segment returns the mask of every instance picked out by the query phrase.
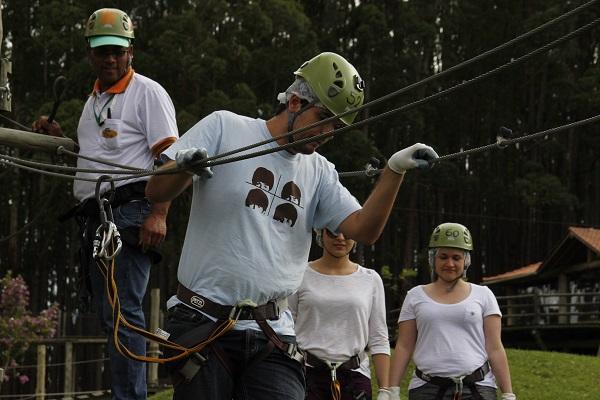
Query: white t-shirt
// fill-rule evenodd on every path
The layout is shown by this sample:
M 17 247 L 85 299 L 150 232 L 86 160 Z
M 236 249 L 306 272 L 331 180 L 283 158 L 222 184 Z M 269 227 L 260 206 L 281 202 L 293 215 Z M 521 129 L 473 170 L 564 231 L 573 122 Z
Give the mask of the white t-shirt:
M 250 299 L 260 305 L 270 300 L 284 298 L 295 292 L 300 285 L 309 253 L 313 227 L 337 229 L 343 220 L 360 208 L 359 203 L 339 182 L 334 166 L 319 154 L 303 155 L 280 151 L 271 154 L 216 166 L 211 180 L 194 178 L 191 210 L 178 270 L 178 281 L 188 288 L 220 304 L 233 305 L 241 300 Z M 163 154 L 174 160 L 177 150 L 194 147 L 207 149 L 209 155 L 219 154 L 272 138 L 264 120 L 243 117 L 224 110 L 211 114 L 196 124 Z M 293 335 L 293 321 L 288 309 L 278 321 L 269 321 L 278 334 Z M 236 329 L 260 329 L 254 321 L 239 321 Z M 273 142 L 241 154 L 279 146 Z M 174 295 L 167 303 L 170 309 L 178 300 Z
M 431 376 L 452 377 L 462 376 L 471 373 L 481 366 L 489 359 L 485 347 L 485 339 L 483 325 L 484 317 L 501 314 L 496 298 L 488 287 L 470 283 L 471 291 L 467 298 L 457 304 L 443 304 L 436 302 L 426 294 L 422 285 L 413 288 L 409 290 L 402 306 L 398 322 L 410 320 L 416 320 L 417 332 L 417 339 L 413 357 L 414 364 L 423 372 Z M 496 387 L 494 376 L 491 371 L 477 384 Z M 410 390 L 426 383 L 413 374 L 409 387 Z
M 95 92 L 90 95 L 81 114 L 77 131 L 79 146 L 79 154 L 141 169 L 152 169 L 154 160 L 151 148 L 166 139 L 178 137 L 174 106 L 168 94 L 160 84 L 135 72 L 125 89 L 122 93 Z M 80 201 L 95 195 L 95 182 L 75 180 L 73 187 L 74 195 Z M 107 170 L 119 168 L 81 158 L 77 159 L 77 167 Z M 116 187 L 142 180 L 148 180 L 148 176 L 115 182 Z M 94 178 L 105 174 L 77 172 L 77 177 Z M 100 192 L 108 191 L 110 184 L 104 182 Z M 103 123 L 99 125 L 97 118 Z M 113 175 L 118 178 L 123 175 Z
M 371 354 L 390 354 L 386 317 L 384 289 L 381 277 L 373 270 L 359 266 L 354 273 L 347 275 L 327 275 L 317 272 L 308 265 L 301 285 L 297 292 L 289 297 L 289 304 L 296 323 L 297 342 L 300 348 L 308 351 L 323 360 L 334 362 L 346 362 L 351 356 L 361 353 L 361 367 L 355 370 L 370 378 L 369 359 L 364 352 L 367 347 Z

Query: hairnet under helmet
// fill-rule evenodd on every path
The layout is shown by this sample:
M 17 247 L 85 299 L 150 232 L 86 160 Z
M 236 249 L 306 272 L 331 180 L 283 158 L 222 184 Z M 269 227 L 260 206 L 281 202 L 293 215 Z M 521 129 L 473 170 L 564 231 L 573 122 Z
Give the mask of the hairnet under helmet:
M 356 69 L 344 58 L 336 53 L 328 52 L 324 52 L 305 62 L 295 73 L 296 76 L 304 79 L 308 83 L 319 100 L 327 109 L 335 115 L 337 115 L 362 105 L 364 100 L 364 82 L 360 77 Z M 341 121 L 348 125 L 352 124 L 356 116 L 356 112 L 340 117 Z

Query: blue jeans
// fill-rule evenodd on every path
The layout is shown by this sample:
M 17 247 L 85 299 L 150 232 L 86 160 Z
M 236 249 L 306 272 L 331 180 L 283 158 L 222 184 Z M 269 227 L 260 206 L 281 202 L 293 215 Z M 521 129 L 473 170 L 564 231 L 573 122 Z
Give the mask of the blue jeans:
M 435 400 L 439 387 L 431 383 L 427 383 L 419 387 L 411 390 L 410 389 L 408 396 L 408 400 Z M 477 390 L 483 400 L 496 400 L 496 389 L 492 387 L 480 385 L 477 385 Z M 473 398 L 471 391 L 467 386 L 464 386 L 462 394 L 462 400 L 472 400 Z M 445 400 L 452 400 L 454 397 L 454 386 L 450 386 L 442 398 Z
M 268 340 L 262 332 L 251 330 L 234 330 L 217 339 L 218 345 L 225 355 L 227 367 L 218 359 L 217 354 L 209 349 L 204 354 L 208 359 L 190 382 L 178 382 L 174 387 L 173 400 L 194 400 L 198 399 L 217 400 L 303 400 L 305 396 L 305 383 L 303 366 L 276 348 L 265 354 Z M 171 335 L 169 339 L 177 342 L 178 337 L 196 327 L 214 323 L 202 314 L 181 305 L 170 308 L 165 328 Z M 168 366 L 171 374 L 175 374 L 181 363 Z M 285 342 L 294 342 L 294 337 L 280 336 Z M 260 359 L 253 358 L 258 355 Z
M 106 282 L 98 267 L 92 266 L 90 274 L 94 303 L 99 314 L 102 326 L 108 337 L 108 351 L 110 362 L 112 399 L 121 400 L 142 400 L 147 398 L 146 375 L 146 363 L 132 360 L 121 355 L 116 349 L 112 337 L 113 327 L 112 309 L 107 300 L 106 289 Z M 136 326 L 145 328 L 145 319 L 142 306 L 147 285 L 149 280 L 151 263 L 149 257 L 136 247 L 123 243 L 123 247 L 115 262 L 115 278 L 117 286 L 121 313 L 126 320 Z M 113 211 L 114 221 L 119 230 L 129 227 L 140 226 L 151 210 L 150 204 L 145 200 L 125 203 Z M 146 342 L 145 338 L 119 325 L 119 336 L 121 343 L 135 354 L 146 355 Z

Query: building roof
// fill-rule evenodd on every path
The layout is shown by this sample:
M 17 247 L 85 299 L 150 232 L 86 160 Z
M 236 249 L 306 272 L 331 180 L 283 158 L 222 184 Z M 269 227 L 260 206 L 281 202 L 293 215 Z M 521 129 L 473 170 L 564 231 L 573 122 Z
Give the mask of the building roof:
M 588 252 L 591 251 L 600 256 L 600 229 L 580 227 L 569 227 L 566 237 L 560 242 L 558 246 L 551 250 L 549 254 L 543 262 L 539 262 L 522 267 L 497 275 L 482 278 L 482 284 L 487 285 L 516 280 L 529 277 L 532 278 L 541 275 L 545 276 L 552 275 L 559 272 L 563 267 L 588 261 Z
M 522 278 L 536 274 L 543 262 L 539 262 L 522 267 L 500 274 L 492 276 L 482 278 L 482 284 L 486 285 Z
M 585 243 L 588 247 L 596 253 L 600 255 L 600 229 L 591 228 L 573 227 L 569 227 L 569 233 L 578 238 L 581 242 Z

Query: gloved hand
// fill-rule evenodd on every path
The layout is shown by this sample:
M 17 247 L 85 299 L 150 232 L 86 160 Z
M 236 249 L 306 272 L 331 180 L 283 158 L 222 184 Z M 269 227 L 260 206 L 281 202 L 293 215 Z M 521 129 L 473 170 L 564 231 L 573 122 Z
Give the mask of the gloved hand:
M 378 392 L 377 400 L 400 400 L 400 388 L 398 387 L 390 387 L 388 388 L 380 388 Z
M 194 166 L 195 163 L 200 161 L 208 157 L 207 150 L 204 148 L 197 149 L 199 148 L 192 147 L 192 148 L 180 150 L 176 153 L 175 157 L 176 165 L 181 168 L 184 168 L 185 171 L 191 175 L 197 175 L 202 178 L 210 178 L 213 176 L 213 172 L 210 167 L 204 167 Z
M 501 400 L 516 400 L 516 395 L 513 393 L 502 393 L 501 398 Z
M 379 388 L 377 398 L 377 400 L 390 400 L 390 395 L 391 395 L 390 391 L 386 388 Z
M 415 168 L 429 168 L 429 161 L 439 157 L 432 147 L 419 143 L 417 143 L 409 147 L 401 150 L 392 155 L 388 162 L 388 167 L 393 171 L 399 174 L 403 173 L 407 170 Z

